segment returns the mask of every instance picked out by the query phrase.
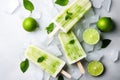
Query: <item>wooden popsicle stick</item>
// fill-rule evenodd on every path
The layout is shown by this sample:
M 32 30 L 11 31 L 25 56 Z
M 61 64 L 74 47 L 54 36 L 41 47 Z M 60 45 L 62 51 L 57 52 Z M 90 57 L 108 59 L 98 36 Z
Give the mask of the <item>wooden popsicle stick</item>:
M 59 31 L 60 27 L 55 27 L 55 29 L 47 36 L 50 38 L 51 38 Z
M 80 70 L 82 74 L 85 74 L 85 70 L 84 70 L 83 66 L 80 61 L 76 63 L 78 64 L 77 65 Z
M 71 79 L 71 75 L 65 71 L 63 69 L 60 73 L 64 75 L 66 78 Z

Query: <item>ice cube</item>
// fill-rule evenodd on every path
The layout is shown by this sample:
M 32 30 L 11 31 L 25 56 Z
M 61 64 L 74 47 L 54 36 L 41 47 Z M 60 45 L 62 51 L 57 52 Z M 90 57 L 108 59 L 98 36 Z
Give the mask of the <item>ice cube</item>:
M 104 9 L 108 12 L 109 12 L 111 7 L 112 1 L 113 0 L 104 0 L 103 4 L 102 5 L 103 9 Z
M 119 55 L 120 51 L 117 49 L 113 49 L 115 50 L 112 50 L 111 54 L 111 58 L 113 62 L 117 62 L 119 58 Z
M 46 49 L 50 52 L 54 54 L 56 56 L 62 56 L 61 46 L 59 45 L 61 45 L 59 40 L 57 36 L 55 36 L 55 37 L 47 39 L 48 40 L 49 40 L 46 47 L 48 47 Z M 48 45 L 48 43 L 49 43 L 49 44 Z
M 48 51 L 54 55 L 57 56 L 61 56 L 63 54 L 61 52 L 56 44 L 52 45 L 50 45 L 46 47 L 47 51 Z
M 76 34 L 78 35 L 76 36 L 79 36 L 81 32 L 80 29 L 79 29 Z
M 5 12 L 9 14 L 13 14 L 15 11 L 20 5 L 19 1 L 17 0 L 9 0 L 9 1 L 6 5 Z
M 58 80 L 58 77 L 55 78 L 51 76 L 49 80 Z M 64 77 L 64 76 L 63 75 L 63 77 Z
M 92 52 L 94 48 L 94 45 L 89 45 L 84 42 L 82 42 L 82 45 L 84 49 L 87 53 Z
M 92 0 L 93 6 L 93 7 L 97 8 L 101 8 L 102 6 L 102 2 L 105 0 Z
M 87 57 L 85 59 L 89 62 L 95 60 L 99 61 L 105 56 L 101 53 L 94 52 L 92 53 L 87 54 Z
M 27 17 L 29 17 L 31 14 L 31 12 L 27 10 L 23 9 L 25 8 L 20 7 L 18 11 L 17 10 L 16 14 L 19 18 L 23 20 L 24 19 Z
M 24 53 L 27 47 L 31 44 L 30 40 L 25 40 L 22 47 L 20 52 L 19 53 L 19 59 L 21 60 L 25 59 L 25 55 L 24 57 L 25 54 Z
M 44 74 L 43 71 L 36 67 L 37 68 L 34 72 L 33 74 L 34 80 L 43 80 L 44 75 L 42 74 Z M 34 69 L 33 68 L 33 70 L 34 70 Z
M 44 72 L 44 76 L 42 80 L 50 80 L 50 75 L 48 73 Z M 38 80 L 39 80 L 39 79 L 38 78 Z
M 73 78 L 78 80 L 82 75 L 79 70 L 79 69 L 76 64 L 70 65 L 68 63 L 68 73 L 71 73 L 72 77 Z
M 91 23 L 89 24 L 93 23 L 96 23 L 99 19 L 99 15 L 96 15 L 89 18 L 86 18 L 87 23 Z
M 85 14 L 85 18 L 89 18 L 95 15 L 95 14 L 92 8 Z
M 36 10 L 32 12 L 31 16 L 36 19 L 40 19 L 41 17 L 41 12 L 38 10 Z
M 94 47 L 94 51 L 100 50 L 102 45 L 102 41 L 99 41 Z
M 82 18 L 79 22 L 78 21 L 76 25 L 75 23 L 75 28 L 74 26 L 73 31 L 77 37 L 80 43 L 81 42 L 83 41 L 82 35 L 85 29 L 89 27 L 89 23 L 86 22 L 85 18 Z

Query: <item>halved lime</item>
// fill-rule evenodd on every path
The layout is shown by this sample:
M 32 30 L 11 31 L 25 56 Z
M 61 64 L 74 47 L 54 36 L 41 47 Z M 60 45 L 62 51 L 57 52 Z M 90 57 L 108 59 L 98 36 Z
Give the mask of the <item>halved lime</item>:
M 98 61 L 93 61 L 89 63 L 87 67 L 88 73 L 93 76 L 98 76 L 102 74 L 104 70 L 104 67 L 102 63 Z
M 83 40 L 88 44 L 93 45 L 97 43 L 98 43 L 98 42 L 100 39 L 100 35 L 96 29 L 94 28 L 90 28 L 86 29 L 83 33 Z

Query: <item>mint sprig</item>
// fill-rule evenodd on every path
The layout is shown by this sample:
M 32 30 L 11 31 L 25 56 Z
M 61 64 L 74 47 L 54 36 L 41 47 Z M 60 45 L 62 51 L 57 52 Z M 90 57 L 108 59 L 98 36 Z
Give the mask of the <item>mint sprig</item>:
M 72 13 L 67 11 L 66 13 L 65 20 L 67 20 L 71 19 Z
M 23 73 L 26 72 L 29 66 L 29 62 L 28 59 L 26 59 L 20 63 L 20 68 Z
M 66 6 L 68 4 L 69 0 L 56 0 L 55 3 L 61 6 Z
M 48 28 L 47 26 L 46 29 L 48 34 L 52 32 L 54 29 L 54 23 L 50 23 L 52 24 L 49 24 Z
M 33 9 L 34 11 L 34 6 L 32 2 L 28 0 L 23 0 L 23 4 L 25 9 L 30 11 L 32 14 Z

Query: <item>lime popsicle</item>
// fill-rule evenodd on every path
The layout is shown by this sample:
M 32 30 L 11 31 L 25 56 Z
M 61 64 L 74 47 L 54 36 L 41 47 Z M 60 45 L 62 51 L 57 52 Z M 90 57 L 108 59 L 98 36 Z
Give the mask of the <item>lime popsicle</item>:
M 75 25 L 75 23 L 79 21 L 91 7 L 91 4 L 89 0 L 75 0 L 73 3 L 64 10 L 56 17 L 55 18 L 53 21 L 57 26 L 49 35 L 49 37 L 51 37 L 60 29 L 66 33 Z
M 65 52 L 65 54 L 67 58 L 69 64 L 72 64 L 77 62 L 78 67 L 79 67 L 81 72 L 84 73 L 84 70 L 80 62 L 79 61 L 84 58 L 86 57 L 85 51 L 83 49 L 76 37 L 72 31 L 67 32 L 69 33 L 60 32 L 59 34 L 59 38 L 62 45 L 63 49 Z
M 26 51 L 25 54 L 28 59 L 37 65 L 43 70 L 51 75 L 51 76 L 56 77 L 59 72 L 60 74 L 60 72 L 69 78 L 71 78 L 71 76 L 61 69 L 64 67 L 65 63 L 63 60 L 61 60 L 58 58 L 44 51 L 43 50 L 36 47 L 32 45 L 30 45 Z

